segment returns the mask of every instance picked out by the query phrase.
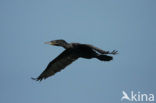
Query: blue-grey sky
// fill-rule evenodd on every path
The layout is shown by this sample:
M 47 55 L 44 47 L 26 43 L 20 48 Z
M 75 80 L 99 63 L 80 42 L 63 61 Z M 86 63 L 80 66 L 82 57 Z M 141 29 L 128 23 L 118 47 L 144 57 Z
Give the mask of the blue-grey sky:
M 156 1 L 154 0 L 0 0 L 0 63 L 0 103 L 119 103 L 122 95 L 122 91 L 130 92 L 132 90 L 136 92 L 140 91 L 142 93 L 154 93 L 156 96 L 156 53 Z M 76 42 L 92 44 L 102 49 L 111 51 L 115 49 L 119 51 L 119 54 L 114 56 L 114 60 L 110 62 L 102 62 L 96 59 L 86 60 L 88 59 L 80 59 L 75 62 L 54 76 L 47 79 L 41 82 L 36 82 L 30 79 L 32 77 L 37 77 L 46 67 L 48 63 L 63 51 L 63 48 L 43 44 L 46 41 L 54 40 L 56 39 L 64 39 L 69 42 Z

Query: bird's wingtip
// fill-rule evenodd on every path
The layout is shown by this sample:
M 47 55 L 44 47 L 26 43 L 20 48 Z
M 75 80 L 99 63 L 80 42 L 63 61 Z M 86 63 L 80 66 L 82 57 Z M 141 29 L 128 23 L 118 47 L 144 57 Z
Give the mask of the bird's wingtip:
M 31 77 L 32 80 L 38 81 L 38 79 L 36 78 Z
M 40 78 L 35 78 L 31 77 L 32 80 L 38 81 L 42 81 L 42 79 Z

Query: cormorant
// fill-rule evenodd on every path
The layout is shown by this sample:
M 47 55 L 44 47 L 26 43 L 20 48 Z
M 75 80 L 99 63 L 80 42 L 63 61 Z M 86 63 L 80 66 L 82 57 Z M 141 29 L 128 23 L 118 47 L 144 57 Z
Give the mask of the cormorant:
M 79 58 L 85 58 L 87 59 L 96 58 L 101 61 L 109 61 L 113 59 L 113 57 L 111 56 L 105 55 L 108 54 L 113 54 L 113 55 L 117 54 L 117 51 L 113 50 L 112 52 L 102 50 L 98 48 L 88 44 L 72 43 L 68 43 L 64 40 L 60 39 L 61 40 L 54 40 L 49 42 L 45 42 L 45 44 L 48 44 L 56 46 L 60 46 L 64 48 L 65 49 L 61 54 L 48 64 L 47 68 L 36 78 L 31 78 L 38 81 L 42 81 L 40 80 L 45 79 L 49 77 L 50 76 L 54 75 L 55 73 L 60 71 L 70 64 L 74 61 L 78 59 Z

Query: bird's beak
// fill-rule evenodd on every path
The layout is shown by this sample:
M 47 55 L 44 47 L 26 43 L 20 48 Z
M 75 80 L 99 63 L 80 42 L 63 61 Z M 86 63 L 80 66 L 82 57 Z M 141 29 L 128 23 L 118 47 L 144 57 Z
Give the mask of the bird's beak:
M 45 42 L 45 44 L 54 45 L 58 44 L 55 42 Z
M 51 42 L 43 42 L 46 44 L 50 44 L 51 46 Z

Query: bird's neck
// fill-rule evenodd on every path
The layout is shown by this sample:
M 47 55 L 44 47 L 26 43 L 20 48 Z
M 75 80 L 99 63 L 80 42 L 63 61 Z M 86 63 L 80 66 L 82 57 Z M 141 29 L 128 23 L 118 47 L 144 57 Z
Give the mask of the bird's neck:
M 63 48 L 68 49 L 72 47 L 73 46 L 69 43 L 67 43 L 63 45 Z

